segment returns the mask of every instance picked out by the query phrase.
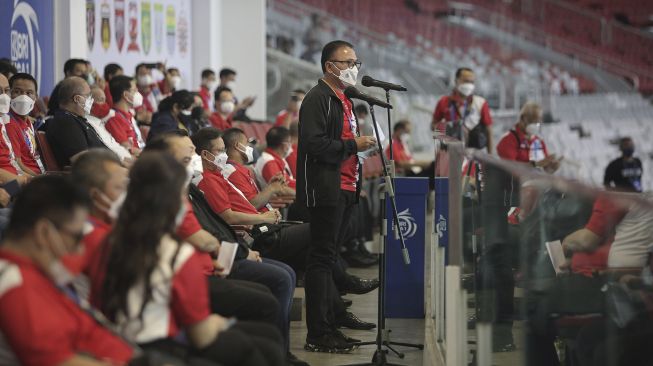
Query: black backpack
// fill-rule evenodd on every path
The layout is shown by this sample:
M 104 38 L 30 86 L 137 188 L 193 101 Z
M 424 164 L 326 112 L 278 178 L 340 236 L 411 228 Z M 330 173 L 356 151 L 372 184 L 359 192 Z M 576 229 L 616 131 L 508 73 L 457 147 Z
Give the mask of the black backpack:
M 247 257 L 249 249 L 242 239 L 238 237 L 234 230 L 217 214 L 213 211 L 201 190 L 193 184 L 189 184 L 189 199 L 192 205 L 194 213 L 203 229 L 222 241 L 232 242 L 240 244 L 236 255 L 236 259 L 242 259 Z

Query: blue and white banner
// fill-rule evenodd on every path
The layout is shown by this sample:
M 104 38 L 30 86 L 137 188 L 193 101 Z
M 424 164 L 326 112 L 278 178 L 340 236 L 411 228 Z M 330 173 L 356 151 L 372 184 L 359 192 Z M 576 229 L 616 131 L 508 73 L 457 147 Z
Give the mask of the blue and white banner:
M 54 16 L 53 0 L 1 0 L 0 5 L 0 57 L 10 59 L 19 72 L 25 72 L 34 76 L 38 83 L 40 95 L 49 95 L 55 82 L 54 63 L 54 42 L 53 38 L 54 28 L 53 20 Z

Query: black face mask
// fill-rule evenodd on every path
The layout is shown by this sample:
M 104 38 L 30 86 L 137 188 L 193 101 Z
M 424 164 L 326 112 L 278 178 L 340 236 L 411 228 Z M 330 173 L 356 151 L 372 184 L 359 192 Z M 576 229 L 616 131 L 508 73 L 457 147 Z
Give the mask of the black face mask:
M 624 157 L 632 157 L 634 153 L 634 147 L 630 147 L 628 148 L 624 148 L 622 149 L 622 153 Z

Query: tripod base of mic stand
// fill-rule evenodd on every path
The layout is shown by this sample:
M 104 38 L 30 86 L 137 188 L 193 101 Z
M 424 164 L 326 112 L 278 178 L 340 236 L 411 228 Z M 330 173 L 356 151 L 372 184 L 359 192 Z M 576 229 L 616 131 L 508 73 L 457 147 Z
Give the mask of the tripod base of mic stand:
M 405 365 L 390 363 L 387 362 L 387 355 L 388 351 L 386 350 L 377 350 L 374 354 L 371 362 L 367 363 L 354 364 L 350 365 L 345 365 L 348 366 L 405 366 Z

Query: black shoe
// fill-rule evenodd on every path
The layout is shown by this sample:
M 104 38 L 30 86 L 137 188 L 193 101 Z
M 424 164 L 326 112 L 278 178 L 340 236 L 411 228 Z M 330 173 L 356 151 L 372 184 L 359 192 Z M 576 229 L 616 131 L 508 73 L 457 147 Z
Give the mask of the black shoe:
M 349 299 L 341 298 L 342 301 L 345 307 L 348 308 L 352 306 L 353 302 L 353 301 Z
M 359 346 L 354 344 L 356 343 L 360 343 L 362 341 L 359 339 L 353 338 L 346 335 L 344 333 L 337 329 L 336 328 L 333 332 L 335 336 L 340 338 L 344 340 L 346 342 L 350 344 L 353 344 L 355 350 Z
M 342 289 L 345 293 L 356 294 L 360 295 L 368 293 L 374 290 L 379 287 L 379 279 L 362 279 L 355 276 L 349 276 L 351 277 L 346 287 Z
M 352 351 L 355 347 L 343 337 L 338 336 L 336 332 L 331 334 L 326 334 L 317 338 L 312 339 L 307 337 L 306 342 L 304 349 L 311 352 L 336 353 L 348 353 Z
M 343 259 L 345 260 L 350 267 L 357 268 L 365 268 L 369 267 L 378 263 L 378 259 L 362 255 L 362 254 L 357 251 L 353 252 L 347 252 L 342 254 Z
M 357 330 L 369 330 L 373 329 L 377 326 L 373 323 L 363 321 L 351 312 L 346 312 L 344 316 L 336 320 L 336 326 L 341 327 Z
M 297 358 L 295 355 L 290 352 L 288 352 L 286 358 L 287 364 L 293 366 L 310 366 L 310 364 Z

